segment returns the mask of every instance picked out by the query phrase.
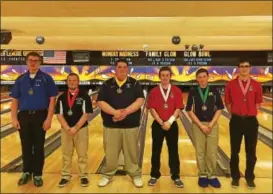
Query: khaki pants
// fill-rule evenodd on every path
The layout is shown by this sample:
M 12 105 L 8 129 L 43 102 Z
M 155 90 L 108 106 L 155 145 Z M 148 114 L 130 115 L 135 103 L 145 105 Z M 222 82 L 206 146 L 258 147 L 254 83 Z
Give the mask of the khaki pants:
M 138 164 L 138 157 L 139 153 L 138 142 L 138 135 L 139 129 L 138 127 L 134 128 L 127 128 L 125 129 L 104 127 L 104 146 L 106 161 L 105 165 L 102 169 L 102 173 L 104 177 L 110 178 L 115 175 L 118 168 L 120 157 L 124 157 L 125 168 L 128 173 L 132 178 L 137 177 L 141 177 L 141 170 Z M 122 150 L 123 156 L 119 154 Z
M 196 152 L 197 165 L 199 169 L 199 177 L 202 177 L 215 178 L 216 174 L 217 158 L 216 158 L 218 150 L 218 142 L 219 138 L 218 133 L 218 124 L 217 124 L 212 128 L 211 132 L 207 135 L 195 124 L 192 124 L 192 131 L 194 144 Z M 209 124 L 205 122 L 201 122 L 205 125 Z
M 88 133 L 89 135 L 88 127 L 83 127 L 77 132 L 75 136 L 70 136 L 65 129 L 62 129 L 61 135 L 62 143 L 63 162 L 62 171 L 62 178 L 69 179 L 71 178 L 72 160 L 73 153 L 74 151 L 74 147 L 76 148 L 77 156 L 78 154 L 78 159 L 79 173 L 81 178 L 83 177 L 87 177 L 88 175 L 87 166 L 88 154 L 87 156 L 88 150 L 88 139 L 89 141 Z

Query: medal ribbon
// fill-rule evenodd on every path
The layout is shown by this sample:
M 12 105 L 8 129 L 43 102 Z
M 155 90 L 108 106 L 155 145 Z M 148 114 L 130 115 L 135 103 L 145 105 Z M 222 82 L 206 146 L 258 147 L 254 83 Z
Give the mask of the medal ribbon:
M 70 97 L 70 93 L 68 90 L 67 94 L 67 97 L 68 105 L 70 109 L 71 110 L 77 96 L 79 91 L 80 90 L 76 89 L 73 96 L 72 97 L 71 99 Z
M 160 85 L 160 90 L 162 95 L 165 102 L 167 102 L 167 100 L 169 96 L 171 88 L 171 84 L 169 84 L 166 94 L 164 93 L 162 85 L 160 83 L 159 87 Z
M 201 98 L 204 104 L 205 104 L 206 101 L 208 96 L 209 91 L 209 87 L 208 85 L 205 91 L 205 94 L 203 93 L 201 88 L 199 87 L 201 86 L 198 86 L 198 90 Z
M 37 76 L 37 72 L 34 78 L 31 78 L 30 75 L 32 74 L 29 74 L 29 82 L 31 89 L 34 89 L 34 84 Z
M 246 95 L 246 94 L 250 85 L 250 77 L 247 81 L 247 83 L 245 88 L 244 88 L 242 80 L 241 81 L 238 77 L 239 84 L 242 92 L 245 97 Z

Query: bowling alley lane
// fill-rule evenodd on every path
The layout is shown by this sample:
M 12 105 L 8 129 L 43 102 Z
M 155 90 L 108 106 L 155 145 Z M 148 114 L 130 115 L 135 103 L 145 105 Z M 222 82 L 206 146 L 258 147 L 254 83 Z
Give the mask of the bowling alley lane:
M 100 165 L 104 157 L 103 140 L 103 131 L 102 120 L 100 114 L 99 114 L 94 118 L 92 119 L 88 126 L 89 130 L 89 138 L 88 159 L 88 172 L 95 174 Z M 61 173 L 62 163 L 62 150 L 60 146 L 59 148 L 46 158 L 45 161 L 44 172 L 55 173 Z M 74 152 L 72 162 L 72 173 L 78 173 L 78 169 L 77 156 L 76 150 L 74 150 Z
M 3 126 L 7 124 L 11 123 L 12 119 L 11 121 L 11 112 L 6 112 L 8 113 L 1 114 L 1 126 Z
M 272 131 L 272 114 L 269 114 L 263 111 L 260 111 L 259 109 L 258 113 L 257 118 L 259 122 L 259 123 L 261 126 L 266 128 Z
M 3 111 L 7 109 L 10 109 L 11 103 L 11 101 L 7 102 L 1 103 L 1 109 L 0 110 Z
M 1 139 L 1 168 L 6 165 L 13 160 L 21 155 L 21 146 L 19 134 L 18 132 L 15 132 Z M 59 130 L 61 127 L 58 121 L 57 120 L 56 116 L 54 116 L 52 122 L 51 129 L 48 130 L 46 134 L 46 138 L 50 136 Z M 1 118 L 2 120 L 2 116 L 1 114 Z
M 180 174 L 183 176 L 197 176 L 198 174 L 196 162 L 195 151 L 194 147 L 186 132 L 184 127 L 180 119 L 178 117 L 177 121 L 179 129 L 179 141 L 178 146 L 180 161 Z M 150 113 L 149 112 L 148 119 L 146 130 L 146 136 L 145 143 L 142 169 L 143 175 L 150 175 L 151 165 L 152 142 L 151 126 L 153 121 L 153 119 Z M 170 176 L 170 171 L 168 163 L 169 159 L 168 158 L 168 150 L 166 142 L 166 140 L 164 140 L 161 155 L 161 166 L 160 171 L 162 176 Z

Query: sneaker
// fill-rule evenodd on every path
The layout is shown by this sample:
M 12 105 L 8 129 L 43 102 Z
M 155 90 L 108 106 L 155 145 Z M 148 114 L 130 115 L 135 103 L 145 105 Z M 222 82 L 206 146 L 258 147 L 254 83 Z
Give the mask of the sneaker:
M 178 188 L 183 188 L 184 186 L 183 182 L 179 179 L 177 179 L 173 181 L 175 186 Z
M 21 186 L 24 185 L 29 181 L 31 180 L 31 174 L 28 172 L 24 172 L 26 173 L 23 173 L 17 184 L 19 185 L 17 186 Z
M 34 185 L 37 187 L 39 187 L 43 186 L 43 181 L 41 176 L 34 176 L 33 179 Z
M 86 187 L 89 186 L 89 180 L 85 177 L 83 178 L 81 178 L 81 185 L 82 187 Z
M 221 186 L 220 182 L 219 182 L 218 178 L 212 178 L 214 179 L 210 179 L 208 180 L 210 185 L 215 188 L 220 188 Z
M 151 177 L 149 181 L 148 182 L 149 187 L 150 186 L 154 186 L 156 184 L 157 180 L 157 178 Z
M 237 180 L 233 179 L 231 184 L 233 188 L 238 188 L 239 186 L 239 180 Z
M 70 181 L 70 180 L 62 178 L 59 183 L 58 186 L 59 187 L 61 188 L 67 185 Z
M 253 180 L 245 180 L 247 181 L 247 185 L 249 189 L 254 189 L 256 186 Z
M 101 187 L 103 187 L 110 183 L 110 182 L 113 180 L 105 177 L 102 177 L 99 182 L 98 186 Z
M 207 177 L 199 177 L 198 181 L 198 185 L 201 187 L 205 188 L 208 187 L 209 183 L 209 181 Z
M 141 178 L 142 177 L 136 177 L 138 178 L 133 178 L 133 182 L 136 187 L 139 188 L 143 187 L 143 182 Z

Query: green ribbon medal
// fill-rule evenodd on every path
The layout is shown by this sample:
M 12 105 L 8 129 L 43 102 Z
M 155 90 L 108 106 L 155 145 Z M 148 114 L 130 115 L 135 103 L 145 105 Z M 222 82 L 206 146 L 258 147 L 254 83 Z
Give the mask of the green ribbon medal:
M 207 110 L 207 106 L 205 105 L 208 95 L 209 91 L 209 87 L 208 85 L 205 91 L 205 93 L 203 93 L 201 88 L 199 87 L 201 86 L 198 86 L 198 90 L 203 103 L 202 110 L 205 111 Z

